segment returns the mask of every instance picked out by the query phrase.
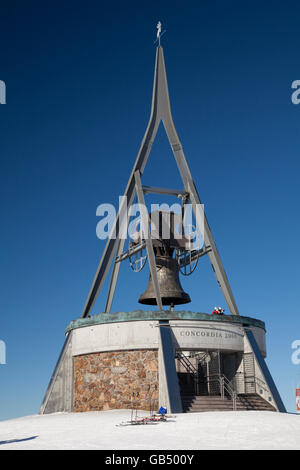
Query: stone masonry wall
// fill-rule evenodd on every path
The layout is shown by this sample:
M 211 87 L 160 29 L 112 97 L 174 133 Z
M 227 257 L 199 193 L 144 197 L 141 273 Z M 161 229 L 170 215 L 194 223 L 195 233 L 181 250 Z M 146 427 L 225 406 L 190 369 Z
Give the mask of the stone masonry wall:
M 74 357 L 74 411 L 79 412 L 115 409 L 129 409 L 133 407 L 140 409 L 149 410 L 149 387 L 150 385 L 151 401 L 151 409 L 158 410 L 158 354 L 157 350 L 132 350 L 130 351 L 104 352 L 87 354 Z M 156 384 L 157 390 L 154 389 Z

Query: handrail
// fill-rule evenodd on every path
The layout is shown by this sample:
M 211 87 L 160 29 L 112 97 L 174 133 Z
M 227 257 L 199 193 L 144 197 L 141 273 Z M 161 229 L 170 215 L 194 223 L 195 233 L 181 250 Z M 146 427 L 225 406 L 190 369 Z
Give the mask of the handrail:
M 187 357 L 187 356 L 184 355 L 178 352 L 177 352 L 175 356 L 189 372 L 193 374 L 197 374 L 198 372 L 198 371 Z
M 204 361 L 209 354 L 208 351 L 205 351 L 201 352 L 189 352 L 191 353 L 187 356 L 184 357 L 192 358 L 196 358 L 200 362 Z
M 179 352 L 176 352 L 175 356 L 186 369 L 192 376 L 194 381 L 195 391 L 196 395 L 199 391 L 199 385 L 201 382 L 209 384 L 215 382 L 219 384 L 222 399 L 225 399 L 225 392 L 229 395 L 232 401 L 234 411 L 236 410 L 237 394 L 228 378 L 223 374 L 212 374 L 206 377 L 204 381 L 199 379 L 198 371 L 191 362 L 188 357 Z M 203 358 L 206 357 L 204 353 Z
M 177 351 L 175 355 L 175 358 L 179 360 L 180 362 L 191 375 L 193 379 L 194 385 L 194 391 L 197 396 L 199 392 L 200 379 L 199 381 L 199 374 L 198 370 L 194 366 L 188 358 L 188 357 Z
M 269 391 L 267 387 L 265 382 L 261 379 L 259 378 L 255 375 L 250 375 L 252 376 L 247 376 L 247 379 L 252 379 L 252 383 L 253 383 L 255 387 L 255 393 L 257 390 L 256 386 L 262 388 L 265 392 L 269 393 Z
M 223 391 L 223 395 L 225 390 L 228 392 L 231 397 L 233 404 L 233 410 L 236 411 L 236 407 L 237 395 L 236 391 L 232 387 L 230 382 L 224 374 L 223 376 L 222 374 L 221 379 L 223 383 L 224 390 Z
M 201 364 L 209 355 L 209 353 L 207 352 L 202 352 L 204 353 L 199 354 L 201 353 L 196 353 L 194 357 L 196 357 Z
M 255 379 L 257 383 L 258 386 L 259 384 L 259 387 L 263 388 L 265 391 L 269 393 L 269 391 L 266 385 L 265 381 L 264 381 L 261 379 L 257 377 L 255 377 Z
M 225 391 L 229 395 L 232 401 L 234 411 L 236 410 L 237 394 L 227 377 L 223 374 L 214 374 L 206 378 L 208 383 L 211 382 L 216 382 L 218 383 L 220 387 L 220 391 L 222 399 L 225 399 Z

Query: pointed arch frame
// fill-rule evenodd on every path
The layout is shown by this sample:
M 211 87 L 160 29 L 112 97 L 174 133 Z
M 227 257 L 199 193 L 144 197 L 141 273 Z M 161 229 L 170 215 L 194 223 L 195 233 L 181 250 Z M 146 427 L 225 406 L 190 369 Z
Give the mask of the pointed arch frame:
M 193 179 L 179 138 L 172 117 L 164 58 L 163 49 L 159 44 L 156 50 L 156 56 L 152 102 L 150 117 L 139 151 L 124 194 L 129 208 L 136 194 L 140 205 L 144 203 L 144 191 L 141 180 L 160 122 L 162 121 L 184 186 L 184 192 L 188 194 L 199 227 L 201 227 L 199 216 L 204 220 L 202 235 L 205 247 L 217 280 L 229 309 L 232 315 L 239 315 L 239 311 L 220 257 L 216 246 Z M 108 239 L 82 313 L 83 318 L 88 316 L 97 298 L 114 260 L 120 256 L 124 248 L 125 239 L 119 237 L 120 229 L 120 215 L 124 209 L 121 204 L 111 233 L 116 233 L 116 237 Z M 146 244 L 149 263 L 159 310 L 162 310 L 162 306 L 156 272 L 156 267 L 151 238 Z M 114 263 L 104 312 L 110 313 L 119 274 L 120 263 Z M 200 210 L 196 211 L 197 206 Z

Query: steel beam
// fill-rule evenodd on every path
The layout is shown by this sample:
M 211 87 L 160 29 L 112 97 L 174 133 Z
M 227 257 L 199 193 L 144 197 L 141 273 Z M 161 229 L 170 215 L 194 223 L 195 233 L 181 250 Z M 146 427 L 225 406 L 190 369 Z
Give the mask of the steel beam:
M 152 241 L 151 234 L 149 227 L 149 221 L 148 212 L 145 205 L 144 195 L 141 182 L 140 173 L 141 172 L 135 171 L 136 191 L 138 199 L 142 225 L 142 231 L 145 240 L 147 252 L 150 271 L 155 293 L 157 304 L 158 310 L 163 310 L 162 303 L 157 275 L 156 263 L 155 258 Z
M 167 80 L 163 52 L 161 45 L 158 52 L 159 56 L 158 78 L 160 85 L 160 96 L 161 100 L 159 106 L 159 111 L 169 140 L 177 165 L 183 181 L 185 190 L 189 195 L 193 208 L 194 213 L 199 227 L 201 227 L 203 219 L 204 232 L 202 235 L 204 240 L 205 246 L 210 246 L 211 250 L 208 254 L 218 282 L 231 313 L 235 315 L 239 315 L 239 312 L 227 277 L 218 252 L 211 232 L 195 185 L 179 138 L 173 121 L 170 104 Z M 195 210 L 198 206 L 198 211 Z
M 187 196 L 187 193 L 183 190 L 170 189 L 164 188 L 147 186 L 143 186 L 143 188 L 144 194 L 153 193 L 153 194 L 170 195 L 177 196 L 182 195 Z
M 156 56 L 156 64 L 155 69 L 152 102 L 150 118 L 132 171 L 126 188 L 124 194 L 127 197 L 128 205 L 132 204 L 134 196 L 135 186 L 135 181 L 134 174 L 138 169 L 142 175 L 153 143 L 155 138 L 160 121 L 157 104 L 158 102 L 158 76 L 157 71 L 158 67 L 159 55 L 157 49 Z M 84 317 L 88 316 L 98 296 L 113 261 L 116 250 L 121 254 L 120 245 L 117 246 L 119 236 L 118 231 L 119 211 L 117 215 L 114 228 L 116 229 L 116 239 L 109 238 L 107 242 L 88 296 L 81 316 Z M 119 264 L 113 270 L 113 276 L 110 284 L 109 297 L 106 303 L 106 310 L 110 311 L 119 272 Z

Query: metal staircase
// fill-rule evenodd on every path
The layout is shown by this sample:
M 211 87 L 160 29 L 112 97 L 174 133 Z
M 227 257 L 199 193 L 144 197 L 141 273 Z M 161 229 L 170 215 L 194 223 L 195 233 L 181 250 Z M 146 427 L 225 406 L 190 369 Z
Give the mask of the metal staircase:
M 185 373 L 178 373 L 183 411 L 185 412 L 245 410 L 255 410 L 276 411 L 275 407 L 263 398 L 257 393 L 259 389 L 266 389 L 266 384 L 261 380 L 255 376 L 253 354 L 245 355 L 244 362 L 244 367 L 245 393 L 241 395 L 236 394 L 235 380 L 230 381 L 225 375 L 221 373 L 219 353 L 192 353 L 188 356 L 177 351 L 175 357 L 184 368 Z M 198 368 L 193 364 L 190 359 L 197 358 Z
M 198 366 L 197 369 L 190 360 L 189 357 L 177 351 L 175 357 L 185 369 L 187 373 L 179 375 L 179 381 L 183 405 L 188 401 L 196 397 L 203 396 L 214 396 L 219 397 L 223 400 L 227 399 L 231 400 L 233 409 L 236 409 L 236 392 L 232 387 L 230 381 L 224 376 L 226 375 L 220 373 L 220 363 L 218 354 L 214 355 L 207 353 L 194 354 L 190 357 L 196 358 Z M 202 367 L 204 363 L 206 366 L 206 376 L 204 373 Z M 186 380 L 182 380 L 184 376 Z

